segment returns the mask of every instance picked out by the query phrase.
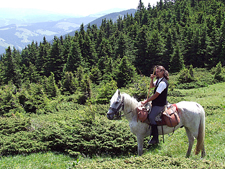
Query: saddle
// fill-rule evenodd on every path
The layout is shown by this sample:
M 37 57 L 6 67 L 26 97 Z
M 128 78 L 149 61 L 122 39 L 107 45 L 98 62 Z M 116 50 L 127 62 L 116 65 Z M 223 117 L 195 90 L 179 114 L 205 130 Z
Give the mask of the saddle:
M 177 104 L 171 104 L 173 105 L 169 105 L 169 107 L 165 106 L 165 109 L 157 116 L 155 120 L 156 120 L 158 126 L 161 126 L 166 125 L 170 127 L 174 127 L 178 125 L 180 123 L 180 119 L 178 113 L 179 115 L 178 109 L 176 105 Z M 141 122 L 146 123 L 150 125 L 150 123 L 147 117 L 148 117 L 148 114 L 149 110 L 147 110 L 147 108 L 143 106 L 139 107 L 137 107 L 137 121 L 140 120 Z

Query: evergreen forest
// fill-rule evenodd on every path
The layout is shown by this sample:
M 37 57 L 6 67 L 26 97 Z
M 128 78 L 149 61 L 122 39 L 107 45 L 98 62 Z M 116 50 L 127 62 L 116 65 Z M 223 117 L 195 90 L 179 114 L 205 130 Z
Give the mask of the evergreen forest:
M 80 157 L 93 157 L 106 156 L 103 160 L 97 159 L 97 166 L 109 167 L 109 157 L 127 156 L 128 160 L 122 159 L 116 168 L 125 168 L 129 165 L 136 168 L 143 164 L 143 156 L 146 160 L 145 168 L 160 168 L 164 162 L 166 167 L 170 159 L 169 168 L 210 168 L 224 168 L 224 111 L 225 107 L 224 103 L 225 61 L 225 0 L 160 0 L 154 7 L 150 4 L 143 4 L 141 0 L 137 0 L 137 12 L 133 15 L 126 15 L 118 17 L 117 21 L 103 19 L 100 27 L 88 24 L 87 30 L 82 23 L 79 30 L 75 32 L 74 36 L 66 36 L 54 37 L 53 42 L 48 42 L 44 36 L 42 42 L 33 42 L 20 51 L 15 48 L 8 47 L 4 54 L 0 55 L 0 167 L 7 167 L 11 162 L 4 162 L 12 155 L 31 155 L 31 162 L 33 158 L 32 154 L 39 153 L 43 166 L 45 166 L 45 158 L 41 153 L 55 152 L 69 155 L 74 160 L 71 164 L 74 168 L 78 165 Z M 181 160 L 176 157 L 184 157 L 188 141 L 184 129 L 180 129 L 173 137 L 166 136 L 165 143 L 148 148 L 146 140 L 144 146 L 153 159 L 160 160 L 154 164 L 149 160 L 150 156 L 145 154 L 141 157 L 135 158 L 137 151 L 137 143 L 136 138 L 130 131 L 128 123 L 125 119 L 109 121 L 106 116 L 109 106 L 110 99 L 118 88 L 134 97 L 139 101 L 148 97 L 150 76 L 155 65 L 163 65 L 170 73 L 168 101 L 174 103 L 185 100 L 197 102 L 203 106 L 206 112 L 206 159 L 211 161 L 197 160 L 191 156 L 192 161 L 185 158 Z M 79 167 L 97 168 L 93 162 L 81 162 Z M 52 158 L 51 164 L 58 161 Z M 21 160 L 18 160 L 18 165 L 21 165 Z M 34 161 L 34 167 L 39 166 Z
M 140 0 L 135 15 L 127 15 L 119 17 L 117 22 L 113 23 L 112 20 L 103 20 L 99 29 L 96 25 L 88 25 L 87 30 L 84 30 L 84 25 L 80 25 L 80 30 L 76 32 L 74 36 L 59 37 L 55 37 L 52 43 L 47 42 L 44 36 L 40 44 L 33 42 L 25 47 L 21 52 L 14 48 L 7 47 L 5 54 L 1 55 L 0 60 L 0 85 L 6 85 L 9 83 L 13 84 L 18 89 L 24 84 L 34 83 L 43 85 L 44 88 L 58 88 L 62 94 L 72 94 L 79 90 L 82 94 L 84 103 L 90 96 L 90 92 L 91 84 L 98 85 L 102 82 L 108 82 L 115 81 L 119 88 L 124 87 L 132 82 L 132 78 L 137 74 L 148 76 L 152 70 L 154 65 L 162 65 L 171 73 L 178 72 L 184 68 L 190 66 L 209 69 L 215 66 L 220 62 L 225 65 L 225 30 L 224 1 L 220 0 L 190 0 L 186 1 L 182 0 L 160 0 L 155 7 L 149 3 L 146 8 Z M 47 94 L 51 97 L 57 96 L 57 91 Z

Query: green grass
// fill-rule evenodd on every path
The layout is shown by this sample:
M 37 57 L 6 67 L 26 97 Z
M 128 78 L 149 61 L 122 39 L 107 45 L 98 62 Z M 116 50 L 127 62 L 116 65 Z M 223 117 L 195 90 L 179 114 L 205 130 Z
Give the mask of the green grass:
M 135 154 L 128 154 L 125 156 L 111 157 L 106 155 L 102 156 L 97 155 L 92 158 L 85 156 L 80 156 L 77 158 L 73 158 L 63 154 L 59 154 L 51 152 L 43 153 L 36 153 L 24 156 L 25 155 L 2 157 L 0 160 L 0 168 L 16 168 L 20 169 L 25 168 L 88 168 L 221 168 L 225 169 L 225 116 L 225 83 L 218 83 L 210 86 L 196 89 L 191 89 L 187 90 L 183 89 L 175 89 L 175 92 L 179 92 L 179 95 L 175 96 L 169 96 L 168 100 L 172 103 L 175 103 L 182 100 L 195 101 L 199 103 L 204 107 L 206 114 L 206 135 L 205 139 L 206 157 L 201 160 L 200 155 L 194 156 L 194 150 L 196 143 L 194 144 L 190 158 L 185 158 L 186 153 L 188 146 L 188 140 L 184 128 L 179 129 L 172 135 L 165 135 L 165 143 L 162 142 L 162 137 L 160 137 L 160 143 L 158 146 L 150 147 L 145 147 L 143 156 L 139 157 Z M 126 123 L 128 127 L 128 121 L 122 119 L 119 123 Z M 145 143 L 149 140 L 146 137 Z
M 162 142 L 162 137 L 160 137 L 160 145 L 153 147 L 145 147 L 144 151 L 144 155 L 141 157 L 137 157 L 133 156 L 129 157 L 122 157 L 115 159 L 108 158 L 92 159 L 85 159 L 81 160 L 77 168 L 142 168 L 225 168 L 225 141 L 224 143 L 225 137 L 225 83 L 220 83 L 216 84 L 201 88 L 185 90 L 185 89 L 174 90 L 180 92 L 181 97 L 169 97 L 169 100 L 173 101 L 180 100 L 195 101 L 199 103 L 204 107 L 206 114 L 206 135 L 205 139 L 206 157 L 203 159 L 200 158 L 200 155 L 196 156 L 194 155 L 194 151 L 196 143 L 196 139 L 195 141 L 190 158 L 185 158 L 186 152 L 188 148 L 188 141 L 185 130 L 184 128 L 179 129 L 172 135 L 165 135 L 165 143 Z M 147 142 L 148 137 L 145 141 Z
M 14 156 L 2 157 L 0 160 L 0 168 L 3 169 L 46 169 L 44 168 L 48 169 L 52 168 L 53 169 L 60 169 L 69 168 L 73 167 L 76 162 L 76 161 L 68 156 L 61 154 L 51 152 L 48 152 L 44 153 L 36 153 L 28 155 L 22 155 Z
M 188 101 L 195 101 L 202 105 L 204 108 L 207 107 L 211 106 L 212 107 L 218 107 L 225 108 L 225 83 L 216 83 L 218 84 L 210 85 L 207 87 L 200 88 L 196 89 L 183 90 L 181 89 L 177 91 L 179 91 L 184 95 L 184 99 Z

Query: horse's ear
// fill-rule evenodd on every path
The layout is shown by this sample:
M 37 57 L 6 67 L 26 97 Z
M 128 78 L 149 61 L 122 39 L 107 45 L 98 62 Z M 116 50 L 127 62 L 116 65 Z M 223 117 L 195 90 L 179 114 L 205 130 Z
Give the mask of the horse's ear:
M 121 90 L 117 89 L 118 93 L 118 96 L 120 96 L 120 91 Z

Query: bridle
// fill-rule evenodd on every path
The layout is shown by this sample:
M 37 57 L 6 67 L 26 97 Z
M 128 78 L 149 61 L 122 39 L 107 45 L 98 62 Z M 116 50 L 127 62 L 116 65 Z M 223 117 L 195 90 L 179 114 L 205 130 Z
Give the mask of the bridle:
M 112 111 L 106 114 L 109 115 L 115 115 L 117 120 L 118 119 L 121 117 L 121 111 L 120 110 L 122 106 L 122 112 L 124 109 L 124 99 L 123 95 L 121 101 L 120 99 L 116 99 L 118 100 L 116 101 L 111 105 L 115 104 L 119 104 L 116 108 L 113 106 L 114 107 L 110 106 L 109 110 L 110 110 Z
M 121 101 L 120 99 L 115 102 L 118 103 L 119 101 L 119 105 L 115 108 L 111 106 L 110 106 L 109 110 L 113 111 L 111 113 L 107 113 L 107 115 L 115 115 L 116 117 L 116 119 L 120 119 L 121 117 L 126 115 L 132 112 L 133 111 L 131 111 L 126 114 L 120 114 L 122 113 L 120 112 L 124 110 L 124 97 L 123 95 Z M 119 110 L 121 109 L 121 111 Z M 121 108 L 122 107 L 122 110 Z

